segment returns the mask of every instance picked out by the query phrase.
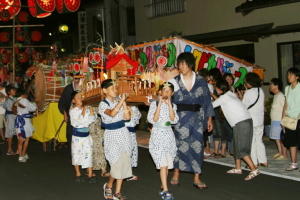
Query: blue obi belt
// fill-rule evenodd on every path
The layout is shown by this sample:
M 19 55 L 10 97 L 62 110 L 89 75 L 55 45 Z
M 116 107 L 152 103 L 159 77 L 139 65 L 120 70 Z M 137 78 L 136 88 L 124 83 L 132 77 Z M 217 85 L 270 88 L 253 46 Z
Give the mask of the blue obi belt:
M 136 132 L 135 127 L 127 127 L 128 131 L 131 132 Z
M 83 127 L 85 128 L 74 128 L 73 131 L 73 136 L 80 137 L 85 137 L 89 136 L 89 128 L 87 127 Z
M 25 123 L 25 118 L 32 118 L 33 116 L 34 115 L 30 113 L 26 113 L 28 114 L 18 115 L 16 117 L 15 124 L 15 128 L 20 128 L 21 134 L 22 137 L 25 138 L 26 138 L 26 136 L 24 126 L 26 122 Z
M 125 121 L 123 120 L 120 121 L 108 124 L 102 122 L 101 126 L 108 130 L 114 130 L 119 129 L 125 127 Z

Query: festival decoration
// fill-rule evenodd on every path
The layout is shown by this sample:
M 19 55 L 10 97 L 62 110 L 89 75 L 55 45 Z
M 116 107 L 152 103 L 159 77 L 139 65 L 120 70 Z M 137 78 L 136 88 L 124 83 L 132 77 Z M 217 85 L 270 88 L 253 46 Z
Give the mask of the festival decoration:
M 26 12 L 23 11 L 19 13 L 18 16 L 19 21 L 25 23 L 28 21 L 30 16 L 28 16 L 30 15 Z
M 39 7 L 36 2 L 36 0 L 27 0 L 29 8 L 29 10 L 31 14 L 33 17 L 42 18 L 46 17 L 51 15 L 51 12 L 47 12 Z M 44 0 L 45 4 L 46 3 L 48 2 Z M 43 0 L 38 0 L 41 1 Z
M 12 6 L 8 6 L 10 7 L 7 9 L 11 16 L 11 18 L 19 13 L 21 9 L 21 0 L 7 0 L 5 1 L 10 1 L 11 4 L 12 2 Z
M 18 54 L 17 55 L 17 60 L 21 63 L 26 63 L 27 62 L 29 57 L 27 52 L 22 52 Z
M 37 42 L 41 40 L 42 36 L 42 33 L 39 31 L 33 31 L 31 34 L 31 40 L 33 41 L 37 41 Z
M 17 31 L 16 36 L 16 40 L 20 41 L 22 41 L 20 42 L 25 41 L 26 37 L 26 35 L 25 31 Z
M 10 34 L 8 32 L 4 31 L 2 32 L 0 32 L 0 41 L 3 42 L 8 42 L 10 39 Z
M 6 63 L 5 64 L 10 62 L 10 54 L 6 53 L 8 52 L 2 52 L 4 53 L 0 54 L 0 60 L 2 63 Z
M 159 56 L 156 61 L 158 66 L 158 69 L 160 80 L 164 80 L 164 76 L 163 67 L 167 65 L 167 61 L 168 62 L 166 57 L 162 56 Z
M 34 52 L 32 55 L 32 59 L 35 61 L 41 62 L 43 58 L 43 54 L 40 52 Z
M 55 1 L 53 0 L 36 0 L 36 3 L 43 11 L 48 12 L 50 13 L 54 11 L 55 7 Z
M 58 0 L 54 1 L 56 2 L 56 10 L 60 13 L 74 12 L 78 10 L 80 6 L 80 2 L 82 1 L 79 0 Z
M 101 55 L 99 51 L 101 49 L 94 48 L 93 51 L 92 50 L 89 54 L 89 63 L 93 65 L 94 65 L 98 64 L 101 60 Z
M 59 31 L 62 33 L 67 33 L 68 31 L 68 26 L 64 24 L 63 24 L 59 26 Z
M 11 16 L 10 12 L 7 10 L 3 10 L 0 14 L 0 21 L 9 21 L 10 20 Z

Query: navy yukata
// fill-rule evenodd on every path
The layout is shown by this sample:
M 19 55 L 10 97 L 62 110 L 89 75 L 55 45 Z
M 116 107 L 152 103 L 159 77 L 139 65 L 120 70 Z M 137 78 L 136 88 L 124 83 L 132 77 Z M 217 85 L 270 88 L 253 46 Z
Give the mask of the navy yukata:
M 179 117 L 179 121 L 174 128 L 174 132 L 176 140 L 176 144 L 178 149 L 176 157 L 174 163 L 174 167 L 181 171 L 190 172 L 194 173 L 201 174 L 201 170 L 203 159 L 204 154 L 203 133 L 207 128 L 208 117 L 214 116 L 214 110 L 211 101 L 210 92 L 206 81 L 200 75 L 194 74 L 196 77 L 195 83 L 190 91 L 187 90 L 182 80 L 180 74 L 174 78 L 177 83 L 180 89 L 174 92 L 174 104 L 197 104 L 201 105 L 200 111 L 177 111 Z

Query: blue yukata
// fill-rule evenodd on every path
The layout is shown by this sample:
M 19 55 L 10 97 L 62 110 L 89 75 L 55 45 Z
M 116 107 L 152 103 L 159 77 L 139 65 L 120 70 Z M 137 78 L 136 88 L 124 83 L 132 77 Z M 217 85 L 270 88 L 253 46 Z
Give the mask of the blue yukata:
M 194 173 L 201 174 L 201 170 L 203 159 L 204 154 L 203 133 L 207 128 L 208 117 L 214 116 L 214 110 L 211 101 L 210 92 L 206 81 L 200 76 L 194 73 L 194 83 L 191 90 L 187 91 L 181 74 L 172 79 L 168 81 L 173 83 L 175 87 L 174 99 L 173 103 L 177 104 L 177 112 L 179 117 L 179 121 L 174 128 L 174 132 L 176 140 L 177 152 L 174 163 L 174 168 L 178 169 L 181 171 L 190 172 Z M 195 109 L 193 111 L 188 107 L 192 107 Z M 184 109 L 179 108 L 180 105 L 184 107 Z M 188 104 L 188 106 L 182 105 L 184 104 Z

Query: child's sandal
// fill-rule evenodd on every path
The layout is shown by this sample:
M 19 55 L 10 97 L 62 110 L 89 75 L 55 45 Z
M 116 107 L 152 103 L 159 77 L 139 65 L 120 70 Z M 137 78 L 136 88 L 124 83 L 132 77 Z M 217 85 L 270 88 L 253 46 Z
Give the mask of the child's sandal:
M 258 169 L 255 170 L 250 172 L 249 175 L 245 178 L 246 182 L 248 180 L 250 180 L 259 175 L 260 173 Z
M 124 195 L 123 197 L 121 193 L 115 193 L 113 197 L 115 197 L 113 199 L 123 200 L 127 199 Z
M 164 191 L 166 192 L 161 192 L 162 199 L 165 200 L 173 200 L 174 199 L 173 194 L 169 191 Z
M 82 176 L 76 176 L 76 180 L 75 178 L 76 182 L 85 182 L 85 177 L 81 175 Z
M 106 182 L 103 187 L 104 191 L 104 195 L 105 199 L 114 199 L 112 193 L 112 189 L 107 187 L 106 185 L 108 184 Z
M 236 169 L 234 168 L 226 172 L 229 174 L 242 174 L 242 170 L 240 169 Z

